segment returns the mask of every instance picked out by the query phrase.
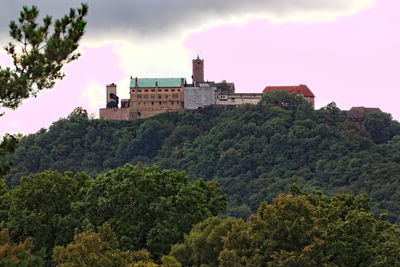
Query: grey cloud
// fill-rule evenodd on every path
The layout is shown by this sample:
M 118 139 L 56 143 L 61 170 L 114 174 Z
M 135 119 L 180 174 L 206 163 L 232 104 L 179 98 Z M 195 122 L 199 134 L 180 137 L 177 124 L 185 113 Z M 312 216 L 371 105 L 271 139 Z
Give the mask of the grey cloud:
M 87 35 L 90 39 L 102 36 L 119 35 L 123 38 L 135 34 L 135 36 L 155 36 L 169 33 L 192 27 L 216 18 L 239 16 L 245 14 L 258 14 L 267 12 L 280 15 L 290 12 L 316 11 L 320 10 L 325 11 L 346 9 L 358 0 L 228 0 L 113 0 L 88 0 L 89 9 Z M 82 1 L 76 0 L 65 1 L 43 0 L 22 1 L 10 0 L 2 0 L 2 5 L 0 11 L 0 39 L 4 40 L 4 35 L 7 34 L 9 21 L 17 18 L 22 5 L 37 5 L 42 15 L 51 14 L 54 18 L 59 17 L 66 13 L 70 7 L 78 7 Z

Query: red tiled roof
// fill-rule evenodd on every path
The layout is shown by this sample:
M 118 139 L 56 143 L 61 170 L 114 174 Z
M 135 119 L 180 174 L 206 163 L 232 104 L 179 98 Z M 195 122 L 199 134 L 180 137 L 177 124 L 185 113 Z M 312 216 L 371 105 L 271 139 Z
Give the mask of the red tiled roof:
M 274 91 L 285 91 L 294 94 L 298 95 L 299 94 L 303 95 L 305 97 L 310 97 L 314 98 L 315 96 L 311 91 L 306 85 L 301 84 L 298 86 L 268 86 L 263 90 L 263 94 Z

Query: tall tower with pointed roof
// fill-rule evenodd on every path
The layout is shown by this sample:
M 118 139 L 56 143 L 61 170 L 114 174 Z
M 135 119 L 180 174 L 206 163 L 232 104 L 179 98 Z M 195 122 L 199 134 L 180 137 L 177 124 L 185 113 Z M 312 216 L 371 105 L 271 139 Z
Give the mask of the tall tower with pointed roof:
M 197 58 L 192 60 L 193 69 L 192 76 L 193 81 L 194 85 L 196 82 L 203 82 L 204 80 L 204 59 L 200 59 L 198 55 Z

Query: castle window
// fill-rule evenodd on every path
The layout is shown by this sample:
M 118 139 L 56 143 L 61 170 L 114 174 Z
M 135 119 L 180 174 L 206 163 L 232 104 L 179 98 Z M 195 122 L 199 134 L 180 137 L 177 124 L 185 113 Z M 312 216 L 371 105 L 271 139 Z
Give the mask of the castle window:
M 146 92 L 148 92 L 148 89 L 143 90 Z
M 140 89 L 138 89 L 138 92 L 142 92 L 142 90 Z
M 161 99 L 162 97 L 162 95 L 158 95 L 158 98 Z
M 135 92 L 134 88 L 133 90 L 132 88 L 132 92 Z
M 154 102 L 151 102 L 152 105 L 154 105 Z
M 138 95 L 138 98 L 142 98 L 142 95 Z
M 151 98 L 155 98 L 155 95 L 151 95 Z
M 155 92 L 155 89 L 151 89 L 151 92 Z
M 144 95 L 144 98 L 148 99 L 146 98 L 150 97 L 148 95 Z
M 177 89 L 178 93 L 180 90 L 181 89 Z
M 170 90 L 166 89 L 165 88 L 165 92 L 168 92 Z
M 171 92 L 175 92 L 175 89 L 171 89 Z
M 159 104 L 160 105 L 163 103 L 160 101 Z
M 158 88 L 158 92 L 161 92 L 163 90 L 159 89 Z
M 168 95 L 165 95 L 165 98 L 168 98 Z
M 174 101 L 171 101 L 171 104 L 174 105 Z

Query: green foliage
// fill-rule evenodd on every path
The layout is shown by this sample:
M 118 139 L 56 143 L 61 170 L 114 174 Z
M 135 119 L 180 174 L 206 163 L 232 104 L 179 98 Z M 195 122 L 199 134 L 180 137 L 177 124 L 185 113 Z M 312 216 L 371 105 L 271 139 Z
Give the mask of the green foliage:
M 0 232 L 0 266 L 7 266 L 11 267 L 24 266 L 43 266 L 44 262 L 42 256 L 43 253 L 39 253 L 38 255 L 34 255 L 31 253 L 32 245 L 32 239 L 30 238 L 25 239 L 22 243 L 17 244 L 12 242 L 9 237 L 8 230 L 7 228 L 3 228 Z
M 221 92 L 226 93 L 235 93 L 231 91 L 231 89 L 226 80 L 224 80 L 222 81 L 221 82 L 216 84 L 217 89 L 221 90 Z
M 160 171 L 156 168 L 140 168 L 127 165 L 99 176 L 90 186 L 83 202 L 85 206 L 86 214 L 91 223 L 96 226 L 101 225 L 105 222 L 111 224 L 116 233 L 122 248 L 135 250 L 148 249 L 157 260 L 169 251 L 170 245 L 183 239 L 183 233 L 189 232 L 193 224 L 198 222 L 210 216 L 214 216 L 224 210 L 226 205 L 226 197 L 218 195 L 219 191 L 216 182 L 206 182 L 199 180 L 193 183 L 189 183 L 184 172 L 170 171 Z
M 17 147 L 18 143 L 18 137 L 12 135 L 6 134 L 2 139 L 1 143 L 0 144 L 0 178 L 2 177 L 9 172 L 12 161 L 8 161 L 1 163 L 1 160 L 7 155 L 13 152 L 14 152 Z
M 231 233 L 233 225 L 239 224 L 240 225 L 245 224 L 242 220 L 229 217 L 223 220 L 215 217 L 211 217 L 198 224 L 194 225 L 189 235 L 185 235 L 184 243 L 172 245 L 170 254 L 184 266 L 218 266 L 218 257 L 224 246 L 224 239 L 230 231 Z
M 61 174 L 53 171 L 48 171 L 37 174 L 33 174 L 21 179 L 21 184 L 10 191 L 10 198 L 7 227 L 10 229 L 10 235 L 13 240 L 17 242 L 22 242 L 28 236 L 33 237 L 33 248 L 35 252 L 45 248 L 49 254 L 51 250 L 55 245 L 62 245 L 73 240 L 74 229 L 79 226 L 83 215 L 78 212 L 74 212 L 72 204 L 82 199 L 83 195 L 86 191 L 87 185 L 90 181 L 88 176 L 84 174 L 79 174 L 73 175 L 70 173 Z
M 50 29 L 52 23 L 52 19 L 49 15 L 43 18 L 43 25 L 39 26 L 37 22 L 39 11 L 35 6 L 31 8 L 24 6 L 17 23 L 11 20 L 9 27 L 9 32 L 14 41 L 18 43 L 19 46 L 11 42 L 5 47 L 6 53 L 12 57 L 14 67 L 0 68 L 0 108 L 8 108 L 15 109 L 21 104 L 23 100 L 31 96 L 37 96 L 38 92 L 45 88 L 52 88 L 57 80 L 65 76 L 60 72 L 63 65 L 72 61 L 78 58 L 79 54 L 73 54 L 78 47 L 78 43 L 84 33 L 86 23 L 83 18 L 87 15 L 88 6 L 82 3 L 82 7 L 77 9 L 70 9 L 70 13 L 62 18 L 55 21 L 54 30 Z M 19 136 L 13 136 L 7 134 L 0 143 L 0 178 L 4 175 L 8 173 L 12 162 L 2 160 L 6 155 L 15 151 L 18 143 Z M 5 113 L 0 113 L 0 117 L 4 114 Z
M 253 216 L 245 228 L 244 226 L 234 228 L 232 232 L 227 237 L 224 249 L 220 254 L 221 266 L 227 266 L 232 260 L 244 265 L 259 266 L 323 266 L 326 260 L 322 251 L 324 233 L 319 226 L 319 219 L 316 210 L 304 196 L 295 198 L 290 195 L 285 196 L 281 195 L 274 199 L 273 205 L 268 205 L 263 202 L 259 208 L 257 215 Z
M 118 103 L 114 101 L 111 101 L 107 103 L 106 108 L 118 108 Z
M 292 185 L 291 189 L 296 195 L 281 195 L 274 199 L 272 204 L 262 203 L 259 208 L 257 213 L 246 223 L 239 219 L 228 218 L 223 220 L 215 218 L 210 218 L 194 226 L 189 235 L 185 236 L 184 243 L 174 245 L 171 250 L 171 254 L 184 266 L 396 266 L 400 264 L 400 231 L 393 225 L 387 222 L 375 219 L 369 211 L 368 200 L 365 196 L 340 195 L 330 198 L 316 191 L 308 195 Z
M 77 49 L 79 41 L 84 33 L 86 23 L 83 18 L 87 15 L 88 7 L 82 3 L 82 7 L 77 9 L 71 9 L 69 14 L 60 19 L 57 19 L 54 24 L 54 29 L 51 29 L 52 19 L 49 15 L 43 18 L 43 25 L 39 26 L 37 22 L 39 11 L 35 6 L 31 8 L 24 6 L 17 23 L 16 21 L 11 21 L 9 26 L 10 30 L 10 34 L 13 39 L 19 46 L 10 42 L 5 49 L 13 59 L 14 69 L 8 68 L 0 69 L 0 107 L 15 108 L 19 106 L 22 100 L 31 96 L 36 96 L 39 91 L 45 88 L 50 88 L 54 86 L 56 80 L 62 79 L 64 75 L 60 72 L 63 65 L 76 59 L 80 55 L 72 53 Z
M 53 171 L 47 171 L 23 177 L 19 185 L 9 190 L 4 180 L 0 180 L 0 209 L 1 227 L 9 227 L 11 240 L 17 243 L 24 242 L 29 235 L 32 252 L 41 254 L 46 266 L 53 266 L 52 252 L 54 247 L 54 259 L 62 266 L 93 266 L 98 258 L 100 266 L 126 266 L 134 262 L 140 266 L 157 266 L 154 262 L 145 260 L 150 257 L 148 253 L 132 252 L 146 249 L 151 252 L 151 258 L 161 262 L 161 266 L 181 266 L 172 256 L 161 257 L 168 252 L 172 244 L 183 240 L 183 235 L 189 232 L 192 226 L 210 216 L 215 216 L 224 211 L 226 204 L 226 197 L 219 194 L 220 190 L 216 182 L 206 182 L 201 179 L 195 182 L 189 182 L 185 173 L 176 171 L 160 171 L 156 168 L 140 168 L 127 164 L 126 166 L 100 175 L 94 180 L 84 173 L 67 172 L 63 174 Z M 80 119 L 78 111 L 73 117 Z M 115 234 L 111 229 L 111 225 L 116 230 Z M 139 259 L 140 254 L 146 256 Z M 94 232 L 97 226 L 98 232 Z
M 143 250 L 139 251 L 123 251 L 119 249 L 119 245 L 114 232 L 112 230 L 109 224 L 105 224 L 98 228 L 98 233 L 91 231 L 81 233 L 74 236 L 74 241 L 66 245 L 66 247 L 58 246 L 54 248 L 53 257 L 58 266 L 88 266 L 92 267 L 101 266 L 125 266 L 137 264 L 139 262 L 142 264 L 151 264 L 150 255 L 147 251 Z
M 265 95 L 260 104 L 221 109 L 210 107 L 195 113 L 186 111 L 163 114 L 142 120 L 124 121 L 91 120 L 82 112 L 56 122 L 47 130 L 22 138 L 20 147 L 6 160 L 15 162 L 7 178 L 7 185 L 16 186 L 21 176 L 50 169 L 61 171 L 83 171 L 95 175 L 128 163 L 143 166 L 157 165 L 162 169 L 185 170 L 192 181 L 202 176 L 205 180 L 217 180 L 229 200 L 227 214 L 244 218 L 255 212 L 261 201 L 270 201 L 281 193 L 285 193 L 290 184 L 295 183 L 309 190 L 317 189 L 332 195 L 338 193 L 366 193 L 372 198 L 371 209 L 376 215 L 387 213 L 390 222 L 399 224 L 400 203 L 400 141 L 397 129 L 398 122 L 392 120 L 387 129 L 392 133 L 384 138 L 385 142 L 378 144 L 371 139 L 371 133 L 365 128 L 358 129 L 333 102 L 320 110 L 315 110 L 301 98 L 280 92 Z
M 9 221 L 8 220 L 8 214 L 10 202 L 10 196 L 9 191 L 6 185 L 5 180 L 0 180 L 0 229 L 4 227 L 5 222 Z
M 400 123 L 392 120 L 392 116 L 390 114 L 381 112 L 368 112 L 363 116 L 362 120 L 362 124 L 366 131 L 370 134 L 373 141 L 378 144 L 385 143 L 389 140 L 394 136 L 400 134 Z

